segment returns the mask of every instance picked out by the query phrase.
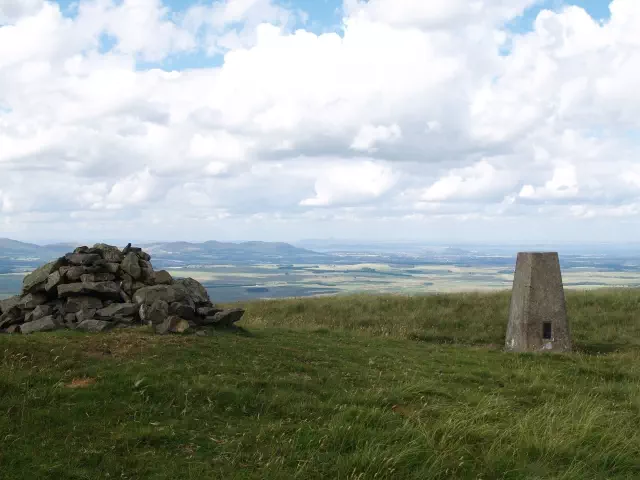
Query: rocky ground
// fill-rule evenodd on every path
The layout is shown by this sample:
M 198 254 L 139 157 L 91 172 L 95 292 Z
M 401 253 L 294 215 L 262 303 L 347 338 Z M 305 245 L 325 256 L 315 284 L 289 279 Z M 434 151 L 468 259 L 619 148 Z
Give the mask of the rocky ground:
M 149 254 L 129 244 L 124 249 L 104 244 L 97 244 L 90 248 L 83 246 L 35 270 L 24 278 L 22 294 L 0 301 L 0 332 L 26 334 L 39 331 L 49 331 L 64 328 L 95 332 L 141 324 L 151 325 L 156 333 L 181 333 L 200 330 L 205 326 L 229 327 L 242 318 L 245 310 L 239 309 L 224 310 L 213 305 L 205 288 L 193 278 L 174 279 L 166 270 L 154 271 Z

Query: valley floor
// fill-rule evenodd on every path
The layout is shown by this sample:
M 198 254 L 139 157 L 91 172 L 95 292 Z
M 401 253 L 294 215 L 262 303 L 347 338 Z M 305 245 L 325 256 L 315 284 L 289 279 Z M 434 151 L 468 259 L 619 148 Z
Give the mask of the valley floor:
M 141 329 L 93 335 L 67 331 L 27 336 L 0 336 L 0 440 L 1 479 L 193 479 L 214 478 L 237 479 L 546 479 L 637 478 L 640 467 L 640 430 L 636 427 L 640 406 L 640 298 L 639 290 L 569 292 L 567 300 L 576 353 L 564 355 L 520 355 L 501 352 L 509 300 L 508 293 L 402 297 L 362 295 L 248 303 L 243 333 L 213 332 L 207 336 L 154 336 Z

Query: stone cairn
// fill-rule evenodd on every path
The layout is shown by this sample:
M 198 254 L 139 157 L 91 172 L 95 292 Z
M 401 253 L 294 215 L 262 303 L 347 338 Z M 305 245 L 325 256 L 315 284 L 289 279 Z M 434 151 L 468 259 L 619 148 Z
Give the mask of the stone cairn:
M 197 281 L 191 278 L 174 279 L 166 270 L 154 271 L 149 254 L 130 244 L 123 249 L 105 244 L 97 244 L 90 248 L 85 246 L 76 248 L 73 252 L 44 265 L 24 277 L 21 295 L 16 296 L 0 301 L 0 332 L 25 334 L 66 328 L 89 332 L 100 332 L 116 327 L 128 327 L 141 324 L 152 326 L 155 333 L 183 333 L 207 326 L 230 327 L 244 315 L 244 309 L 223 310 L 212 304 L 205 288 Z

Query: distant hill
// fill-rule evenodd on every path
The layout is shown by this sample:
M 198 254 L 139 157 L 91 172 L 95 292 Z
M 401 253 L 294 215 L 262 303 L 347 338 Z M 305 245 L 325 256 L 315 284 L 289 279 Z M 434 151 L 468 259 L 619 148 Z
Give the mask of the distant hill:
M 179 242 L 159 242 L 140 245 L 153 257 L 153 263 L 165 266 L 180 264 L 206 264 L 226 262 L 236 264 L 264 262 L 294 262 L 319 260 L 327 255 L 281 242 L 261 242 L 257 241 L 236 243 L 212 241 L 207 241 L 201 243 Z
M 198 265 L 220 263 L 241 264 L 279 262 L 293 263 L 305 261 L 315 261 L 325 258 L 324 254 L 278 242 L 248 242 L 236 243 L 212 241 L 208 241 L 200 243 L 180 242 L 157 242 L 135 245 L 143 247 L 151 256 L 154 267 L 164 268 L 169 266 Z M 13 271 L 28 271 L 41 264 L 73 250 L 79 243 L 64 243 L 45 245 L 40 245 L 22 242 L 6 238 L 0 238 L 0 273 L 7 273 Z

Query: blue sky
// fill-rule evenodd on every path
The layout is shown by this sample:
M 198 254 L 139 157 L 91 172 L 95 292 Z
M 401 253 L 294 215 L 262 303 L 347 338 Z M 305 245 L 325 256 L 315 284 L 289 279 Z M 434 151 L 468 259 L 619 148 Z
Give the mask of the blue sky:
M 341 34 L 341 26 L 343 14 L 343 7 L 342 0 L 274 0 L 274 3 L 289 9 L 303 11 L 307 16 L 307 23 L 298 22 L 294 28 L 301 28 L 319 34 L 329 32 L 336 32 Z M 575 5 L 585 9 L 594 19 L 605 20 L 610 17 L 609 4 L 608 0 L 540 0 L 536 5 L 528 9 L 523 16 L 517 18 L 508 23 L 508 30 L 519 33 L 531 30 L 537 14 L 543 9 L 561 10 L 565 5 Z M 189 68 L 214 67 L 220 66 L 223 62 L 223 55 L 208 56 L 200 51 L 196 52 L 182 53 L 166 58 L 160 62 L 139 62 L 139 68 L 144 69 L 158 66 L 162 68 L 181 70 Z M 209 5 L 215 1 L 166 0 L 162 2 L 176 14 L 182 13 L 194 5 Z M 57 0 L 63 11 L 72 16 L 77 0 Z M 113 39 L 107 36 L 103 36 L 102 50 L 109 50 L 114 44 Z

